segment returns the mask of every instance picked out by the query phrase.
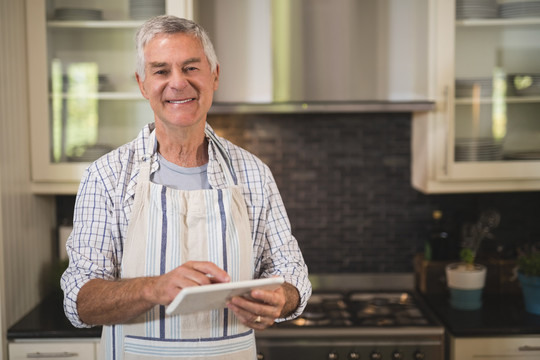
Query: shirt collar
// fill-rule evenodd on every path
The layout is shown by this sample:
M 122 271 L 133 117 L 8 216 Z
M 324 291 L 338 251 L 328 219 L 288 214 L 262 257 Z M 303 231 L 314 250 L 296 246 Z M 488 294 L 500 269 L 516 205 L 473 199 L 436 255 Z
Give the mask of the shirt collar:
M 150 152 L 147 151 L 148 140 L 151 134 L 155 129 L 155 123 L 150 123 L 141 130 L 136 139 L 136 143 L 135 154 L 133 158 L 134 162 L 134 170 L 126 190 L 125 200 L 132 198 L 135 194 L 137 180 L 140 170 L 140 162 L 150 160 L 149 155 L 153 161 L 151 171 L 151 173 L 155 172 L 159 166 L 158 162 L 156 160 L 157 156 L 156 152 L 157 146 Z M 222 169 L 217 159 L 216 152 L 219 150 L 211 137 L 207 136 L 209 144 L 208 150 L 209 160 L 207 172 L 209 183 L 212 188 L 223 188 L 227 187 L 227 182 L 223 171 L 229 171 L 226 169 Z M 212 133 L 218 142 L 219 140 L 222 146 L 225 142 L 215 134 L 215 132 L 211 126 L 207 123 L 205 124 L 206 130 Z M 229 157 L 228 149 L 224 148 Z

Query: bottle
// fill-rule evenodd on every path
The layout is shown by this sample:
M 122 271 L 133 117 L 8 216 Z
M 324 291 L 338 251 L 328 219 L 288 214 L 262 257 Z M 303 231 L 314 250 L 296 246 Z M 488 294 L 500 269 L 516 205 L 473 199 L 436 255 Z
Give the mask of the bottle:
M 427 248 L 429 249 L 429 260 L 437 261 L 442 260 L 447 260 L 451 255 L 451 242 L 450 235 L 443 221 L 443 212 L 440 210 L 434 210 L 432 214 L 433 223 L 431 231 L 428 237 L 428 244 Z

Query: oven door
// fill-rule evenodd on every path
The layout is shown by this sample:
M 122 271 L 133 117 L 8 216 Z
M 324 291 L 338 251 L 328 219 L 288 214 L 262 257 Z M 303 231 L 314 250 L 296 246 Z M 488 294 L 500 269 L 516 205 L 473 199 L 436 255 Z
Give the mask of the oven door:
M 442 338 L 411 339 L 385 338 L 386 337 L 371 338 L 332 336 L 329 332 L 327 336 L 315 338 L 311 337 L 287 337 L 280 338 L 276 337 L 257 339 L 258 360 L 327 360 L 343 359 L 348 360 L 363 359 L 370 360 L 385 359 L 398 360 L 402 359 L 419 360 L 444 360 L 444 348 Z

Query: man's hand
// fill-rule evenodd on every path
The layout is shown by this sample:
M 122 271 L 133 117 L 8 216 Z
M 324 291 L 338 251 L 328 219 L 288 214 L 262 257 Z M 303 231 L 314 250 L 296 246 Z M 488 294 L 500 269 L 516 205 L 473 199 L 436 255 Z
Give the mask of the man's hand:
M 190 261 L 161 276 L 152 278 L 154 283 L 146 288 L 147 292 L 146 296 L 148 300 L 155 304 L 168 305 L 172 302 L 181 289 L 194 286 L 207 285 L 213 283 L 225 283 L 230 281 L 229 275 L 223 270 L 213 263 L 209 262 Z
M 230 281 L 229 275 L 215 264 L 210 262 L 190 261 L 161 276 L 124 279 L 113 281 L 98 279 L 91 280 L 82 287 L 77 298 L 77 305 L 80 318 L 85 323 L 95 325 L 104 325 L 124 323 L 146 312 L 156 305 L 169 305 L 182 288 Z
M 282 286 L 275 290 L 264 290 L 258 289 L 252 290 L 250 294 L 251 298 L 242 297 L 240 296 L 234 297 L 229 301 L 228 306 L 236 315 L 243 324 L 254 329 L 261 330 L 273 325 L 276 319 L 290 315 L 298 306 L 300 298 L 298 291 L 294 286 L 285 282 Z

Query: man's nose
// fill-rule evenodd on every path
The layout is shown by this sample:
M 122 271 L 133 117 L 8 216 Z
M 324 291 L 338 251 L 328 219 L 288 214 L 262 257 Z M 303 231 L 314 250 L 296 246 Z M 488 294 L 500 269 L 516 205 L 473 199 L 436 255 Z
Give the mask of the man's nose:
M 180 69 L 176 69 L 172 71 L 169 83 L 169 85 L 172 89 L 177 90 L 183 90 L 188 84 L 188 80 L 186 74 Z

